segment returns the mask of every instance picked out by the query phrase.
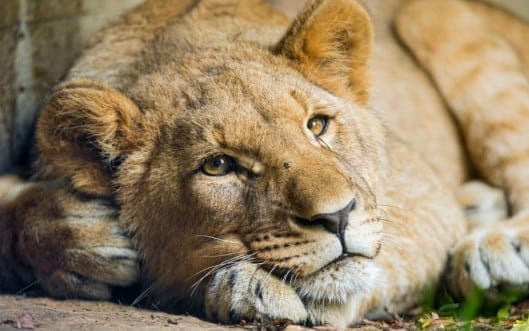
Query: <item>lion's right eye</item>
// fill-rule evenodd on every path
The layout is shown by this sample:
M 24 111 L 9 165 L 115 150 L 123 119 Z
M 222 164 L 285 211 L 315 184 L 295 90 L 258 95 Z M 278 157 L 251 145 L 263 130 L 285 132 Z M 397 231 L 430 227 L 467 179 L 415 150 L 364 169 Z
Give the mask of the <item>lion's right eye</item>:
M 202 172 L 210 176 L 223 176 L 233 171 L 234 170 L 235 162 L 232 158 L 226 155 L 216 155 L 218 156 L 213 156 L 206 159 L 203 163 L 201 168 Z

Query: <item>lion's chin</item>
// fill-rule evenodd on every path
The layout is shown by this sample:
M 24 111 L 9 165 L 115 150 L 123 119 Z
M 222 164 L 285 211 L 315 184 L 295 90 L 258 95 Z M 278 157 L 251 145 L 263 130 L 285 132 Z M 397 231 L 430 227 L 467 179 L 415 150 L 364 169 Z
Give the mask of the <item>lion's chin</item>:
M 361 296 L 365 293 L 374 289 L 381 275 L 380 267 L 374 259 L 367 258 L 359 256 L 353 256 L 339 259 L 327 265 L 315 273 L 305 277 L 296 279 L 291 283 L 295 289 L 305 302 L 336 304 L 340 305 L 348 302 L 352 296 Z

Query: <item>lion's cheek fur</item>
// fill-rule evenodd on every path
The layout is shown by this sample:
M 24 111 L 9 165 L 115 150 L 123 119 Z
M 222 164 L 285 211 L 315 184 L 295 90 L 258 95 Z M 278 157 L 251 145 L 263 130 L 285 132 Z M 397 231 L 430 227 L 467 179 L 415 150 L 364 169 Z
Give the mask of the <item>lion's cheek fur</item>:
M 207 283 L 204 278 L 199 286 L 193 287 L 198 280 L 208 272 L 210 267 L 219 263 L 231 254 L 244 254 L 247 250 L 237 235 L 229 235 L 243 230 L 237 220 L 223 219 L 226 215 L 215 214 L 215 210 L 221 210 L 218 205 L 206 203 L 210 198 L 207 186 L 203 183 L 194 186 L 183 184 L 178 168 L 163 155 L 153 156 L 156 151 L 138 151 L 130 156 L 123 164 L 116 183 L 119 187 L 119 200 L 122 207 L 121 222 L 132 234 L 143 259 L 144 277 L 142 281 L 145 286 L 149 286 L 156 297 L 164 304 L 171 304 L 194 291 L 194 300 L 197 304 L 202 300 L 201 289 Z M 242 206 L 233 203 L 234 210 L 242 210 Z

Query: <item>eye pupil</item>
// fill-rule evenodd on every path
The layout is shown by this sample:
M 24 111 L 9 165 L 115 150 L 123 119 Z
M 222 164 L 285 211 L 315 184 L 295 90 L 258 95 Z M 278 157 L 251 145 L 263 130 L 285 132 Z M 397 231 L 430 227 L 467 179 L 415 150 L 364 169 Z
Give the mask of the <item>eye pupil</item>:
M 225 160 L 220 158 L 219 159 L 215 159 L 213 162 L 213 167 L 217 167 L 215 168 L 221 167 L 225 164 Z

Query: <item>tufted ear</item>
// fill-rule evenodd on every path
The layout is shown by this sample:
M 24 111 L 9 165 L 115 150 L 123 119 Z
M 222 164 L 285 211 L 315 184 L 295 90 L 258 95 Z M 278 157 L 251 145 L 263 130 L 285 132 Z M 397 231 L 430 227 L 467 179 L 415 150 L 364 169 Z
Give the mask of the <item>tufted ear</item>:
M 293 60 L 298 69 L 310 80 L 323 87 L 335 94 L 347 98 L 353 96 L 356 101 L 363 104 L 367 103 L 369 82 L 367 63 L 371 53 L 373 33 L 370 17 L 362 6 L 354 0 L 313 0 L 308 3 L 294 21 L 286 34 L 275 47 L 275 52 Z
M 108 197 L 112 196 L 112 180 L 115 167 L 128 153 L 141 144 L 141 112 L 134 102 L 121 93 L 105 85 L 88 80 L 73 80 L 58 86 L 42 111 L 37 126 L 36 136 L 38 148 L 40 152 L 40 167 L 44 168 L 54 176 L 66 177 L 70 179 L 74 187 L 84 193 L 97 196 Z

